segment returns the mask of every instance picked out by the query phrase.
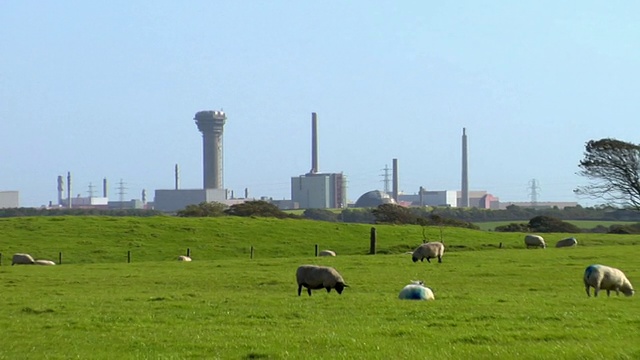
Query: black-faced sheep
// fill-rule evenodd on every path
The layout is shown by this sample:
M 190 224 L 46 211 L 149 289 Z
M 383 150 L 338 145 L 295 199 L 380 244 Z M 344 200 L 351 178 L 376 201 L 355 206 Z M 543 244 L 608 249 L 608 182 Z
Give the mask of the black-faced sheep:
M 300 297 L 303 286 L 307 288 L 307 292 L 311 297 L 311 290 L 313 290 L 325 288 L 329 293 L 333 287 L 340 295 L 347 285 L 338 271 L 331 267 L 312 265 L 302 265 L 297 268 L 296 274 L 298 289 L 298 294 Z
M 413 262 L 422 261 L 426 258 L 429 263 L 431 258 L 437 258 L 439 263 L 443 262 L 442 261 L 442 257 L 444 253 L 445 249 L 444 244 L 440 242 L 428 242 L 421 245 L 413 251 L 412 256 Z

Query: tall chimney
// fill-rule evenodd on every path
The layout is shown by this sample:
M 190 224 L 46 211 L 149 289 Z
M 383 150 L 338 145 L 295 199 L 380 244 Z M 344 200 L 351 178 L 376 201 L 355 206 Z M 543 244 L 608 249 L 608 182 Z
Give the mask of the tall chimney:
M 469 198 L 468 175 L 468 156 L 467 141 L 466 128 L 463 128 L 462 143 L 462 173 L 461 196 L 461 202 L 458 207 L 469 207 Z
M 67 195 L 68 203 L 67 207 L 70 208 L 72 208 L 72 204 L 71 189 L 71 176 L 70 172 L 68 172 L 67 179 Z
M 392 183 L 393 191 L 393 197 L 397 204 L 398 200 L 398 161 L 395 157 L 393 160 L 392 170 L 393 172 L 392 178 L 393 177 Z
M 174 172 L 175 178 L 175 190 L 178 190 L 179 188 L 179 168 L 177 163 L 175 166 Z
M 310 172 L 312 175 L 318 172 L 318 154 L 317 131 L 317 114 L 314 112 L 312 112 L 312 166 Z
M 249 189 L 247 188 L 245 188 L 244 194 L 244 198 L 247 199 L 249 198 Z
M 103 178 L 103 197 L 106 198 L 108 197 L 108 193 L 107 180 L 106 178 Z
M 63 194 L 64 190 L 64 183 L 63 176 L 58 176 L 57 181 L 58 202 L 58 205 L 62 205 Z

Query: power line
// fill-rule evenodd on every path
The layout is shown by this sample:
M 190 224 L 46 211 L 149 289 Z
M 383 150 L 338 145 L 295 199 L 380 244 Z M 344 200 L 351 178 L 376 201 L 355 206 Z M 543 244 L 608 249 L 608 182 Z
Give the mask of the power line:
M 389 186 L 390 182 L 390 178 L 389 171 L 392 170 L 387 167 L 389 166 L 385 164 L 385 168 L 381 170 L 385 171 L 383 172 L 385 173 L 379 176 L 383 176 L 383 180 L 382 181 L 384 184 L 384 192 L 389 194 L 390 190 Z
M 531 205 L 535 207 L 537 205 L 538 199 L 538 190 L 540 190 L 540 188 L 536 179 L 531 179 L 528 184 L 528 187 L 530 191 L 529 193 Z

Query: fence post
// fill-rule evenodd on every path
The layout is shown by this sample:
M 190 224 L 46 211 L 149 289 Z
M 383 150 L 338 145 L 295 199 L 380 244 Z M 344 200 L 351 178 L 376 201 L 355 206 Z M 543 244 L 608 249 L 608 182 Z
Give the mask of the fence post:
M 2 253 L 0 253 L 0 266 L 2 266 Z
M 192 256 L 190 255 L 191 253 L 190 252 L 190 248 L 187 248 L 186 256 L 188 257 Z
M 131 253 L 130 249 L 127 253 L 127 263 L 130 263 L 131 261 Z
M 251 246 L 250 251 L 250 259 L 253 259 L 254 255 L 254 248 L 255 247 Z
M 62 263 L 62 261 L 63 255 L 62 257 L 62 252 L 59 252 L 59 265 L 63 264 Z
M 376 254 L 376 247 L 377 237 L 376 228 L 374 227 L 372 227 L 370 233 L 370 247 L 369 254 Z
M 318 249 L 318 244 L 315 244 L 315 257 L 318 257 L 319 252 L 318 251 L 319 247 Z

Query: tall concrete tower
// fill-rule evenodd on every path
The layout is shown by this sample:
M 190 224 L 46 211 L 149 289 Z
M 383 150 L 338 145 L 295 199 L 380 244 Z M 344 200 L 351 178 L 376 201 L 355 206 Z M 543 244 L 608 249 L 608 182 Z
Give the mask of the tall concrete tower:
M 461 201 L 458 207 L 469 207 L 469 197 L 468 174 L 468 160 L 467 155 L 468 157 L 467 141 L 466 128 L 463 128 L 462 143 L 462 173 L 461 196 Z
M 223 189 L 223 129 L 226 119 L 225 112 L 221 111 L 201 111 L 196 113 L 194 119 L 199 130 L 203 136 L 203 185 L 204 189 Z

